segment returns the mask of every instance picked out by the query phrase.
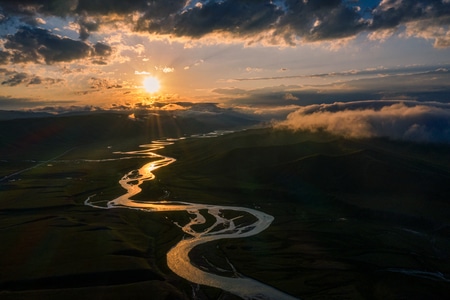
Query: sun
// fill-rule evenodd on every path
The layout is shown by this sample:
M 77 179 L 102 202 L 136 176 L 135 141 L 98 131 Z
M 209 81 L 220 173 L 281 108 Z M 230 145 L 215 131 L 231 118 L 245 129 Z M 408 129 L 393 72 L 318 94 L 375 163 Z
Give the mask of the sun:
M 154 77 L 146 77 L 143 82 L 144 89 L 149 93 L 153 93 L 158 92 L 160 88 L 160 84 L 158 79 Z

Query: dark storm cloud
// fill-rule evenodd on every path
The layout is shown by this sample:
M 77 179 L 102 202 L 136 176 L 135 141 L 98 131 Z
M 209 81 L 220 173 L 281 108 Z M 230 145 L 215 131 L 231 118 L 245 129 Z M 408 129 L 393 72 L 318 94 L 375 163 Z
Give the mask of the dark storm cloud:
M 237 0 L 203 1 L 172 0 L 168 1 L 146 0 L 133 1 L 111 0 L 71 0 L 67 1 L 51 0 L 28 0 L 8 1 L 0 0 L 0 5 L 6 14 L 13 14 L 26 17 L 55 15 L 61 17 L 74 16 L 80 26 L 80 40 L 86 40 L 92 32 L 101 30 L 102 20 L 107 16 L 116 16 L 132 23 L 134 30 L 160 34 L 169 34 L 185 37 L 199 38 L 211 33 L 226 33 L 232 36 L 257 40 L 261 39 L 260 34 L 265 34 L 265 38 L 274 43 L 285 42 L 293 45 L 297 40 L 312 41 L 331 40 L 354 36 L 363 31 L 368 32 L 387 29 L 397 29 L 400 25 L 420 21 L 426 22 L 428 28 L 448 26 L 450 22 L 450 2 L 439 0 L 382 0 L 372 8 L 361 1 L 327 0 L 316 1 L 312 0 L 246 1 Z M 132 22 L 131 14 L 139 17 Z M 441 45 L 447 45 L 441 41 Z
M 246 36 L 258 33 L 263 29 L 269 29 L 276 20 L 282 15 L 282 11 L 276 6 L 268 1 L 251 1 L 229 0 L 218 2 L 211 1 L 203 5 L 199 5 L 180 14 L 175 18 L 167 18 L 162 22 L 156 24 L 151 22 L 148 31 L 154 31 L 154 30 L 165 33 L 173 33 L 179 36 L 188 36 L 197 38 L 213 32 L 220 31 L 228 32 L 235 35 L 242 36 Z M 139 29 L 144 30 L 147 28 L 140 28 Z
M 15 1 L 7 0 L 1 0 L 0 5 L 6 10 L 12 13 L 26 15 L 32 15 L 36 13 L 40 13 L 46 15 L 52 15 L 64 17 L 71 15 L 84 15 L 98 16 L 114 14 L 115 15 L 125 15 L 136 12 L 145 13 L 146 18 L 160 18 L 177 12 L 185 6 L 186 0 L 135 0 L 131 1 L 117 0 L 67 0 L 63 1 L 59 0 L 19 0 Z
M 45 29 L 24 26 L 19 28 L 17 32 L 6 36 L 6 41 L 4 45 L 5 49 L 11 51 L 10 57 L 13 63 L 30 62 L 39 63 L 43 61 L 48 64 L 59 62 L 66 62 L 96 56 L 107 56 L 111 54 L 111 48 L 104 44 L 98 43 L 92 46 L 84 42 L 75 40 L 65 37 L 60 37 Z
M 76 0 L 61 1 L 55 0 L 19 0 L 15 1 L 7 0 L 2 0 L 0 3 L 1 7 L 8 13 L 16 14 L 24 16 L 27 15 L 34 15 L 39 12 L 50 15 L 61 16 L 65 16 L 71 11 L 74 6 L 76 7 Z
M 100 19 L 96 19 L 94 20 L 87 18 L 85 14 L 84 14 L 78 19 L 78 23 L 80 27 L 79 34 L 79 38 L 84 41 L 85 40 L 89 37 L 91 32 L 96 31 L 98 31 L 100 26 Z
M 77 3 L 77 5 L 73 7 L 72 11 L 77 12 L 85 12 L 102 15 L 103 14 L 126 14 L 131 13 L 137 11 L 144 11 L 152 7 L 156 10 L 158 10 L 165 6 L 170 7 L 170 6 L 183 1 L 161 1 L 149 0 L 151 1 L 143 0 L 128 1 L 118 0 L 106 0 L 102 1 L 96 0 L 80 0 L 76 1 L 71 1 Z M 58 0 L 53 0 L 53 2 L 61 2 Z
M 307 40 L 327 40 L 352 36 L 367 28 L 368 21 L 363 19 L 362 17 L 354 7 L 348 6 L 343 1 L 337 0 L 311 1 L 306 1 L 286 0 L 285 4 L 287 8 L 285 14 L 281 20 L 277 30 L 277 34 L 283 35 L 288 43 L 292 43 L 295 36 L 299 36 Z
M 282 39 L 291 44 L 298 38 L 309 41 L 331 40 L 354 36 L 363 31 L 372 31 L 395 28 L 402 24 L 414 21 L 428 20 L 430 26 L 441 26 L 449 24 L 450 8 L 450 2 L 437 0 L 429 1 L 412 1 L 406 0 L 384 1 L 374 9 L 360 9 L 358 1 L 325 0 L 319 1 L 307 1 L 289 0 L 273 2 L 269 1 L 249 1 L 227 0 L 223 1 L 211 1 L 182 10 L 177 10 L 180 6 L 175 6 L 170 13 L 160 11 L 156 6 L 151 12 L 141 16 L 136 30 L 198 38 L 210 33 L 219 32 L 225 32 L 235 36 L 246 37 L 272 30 L 272 40 Z
M 435 20 L 436 25 L 449 24 L 450 10 L 450 2 L 441 0 L 417 0 L 413 1 L 407 0 L 400 1 L 392 0 L 388 0 L 382 2 L 373 12 L 373 22 L 370 29 L 389 28 L 393 28 L 403 23 L 417 20 L 426 19 Z M 440 19 L 442 17 L 448 17 L 444 20 Z
M 0 65 L 6 64 L 9 61 L 10 57 L 10 53 L 3 51 L 0 50 Z
M 109 46 L 105 44 L 98 42 L 94 45 L 95 56 L 96 55 L 101 56 L 107 56 L 111 55 L 112 51 L 112 48 Z

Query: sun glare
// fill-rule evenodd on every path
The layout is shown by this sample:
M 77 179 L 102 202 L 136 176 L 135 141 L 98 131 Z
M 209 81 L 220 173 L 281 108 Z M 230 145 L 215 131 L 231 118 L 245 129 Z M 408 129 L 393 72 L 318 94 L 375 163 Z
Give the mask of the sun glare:
M 157 78 L 153 77 L 146 77 L 143 82 L 144 89 L 149 93 L 153 93 L 157 92 L 160 88 L 160 84 Z

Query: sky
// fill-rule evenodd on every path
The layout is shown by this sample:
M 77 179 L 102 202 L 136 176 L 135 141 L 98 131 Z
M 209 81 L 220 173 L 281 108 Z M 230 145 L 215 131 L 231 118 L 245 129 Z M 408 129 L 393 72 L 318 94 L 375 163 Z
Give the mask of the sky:
M 229 0 L 211 1 L 183 0 L 158 1 L 86 0 L 28 0 L 0 1 L 0 109 L 32 109 L 65 106 L 125 107 L 148 106 L 152 103 L 211 102 L 226 106 L 301 106 L 319 103 L 381 99 L 406 99 L 424 101 L 448 101 L 449 92 L 450 42 L 450 0 L 409 1 L 401 0 L 366 1 L 350 0 L 344 1 L 332 0 L 310 1 L 305 0 L 253 1 Z M 160 84 L 160 91 L 149 93 L 144 89 L 143 80 L 149 76 L 157 78 Z
M 113 0 L 0 0 L 0 110 L 63 111 L 73 109 L 107 109 L 122 110 L 145 109 L 187 109 L 189 103 L 212 103 L 217 107 L 270 115 L 280 114 L 295 124 L 291 127 L 298 128 L 298 115 L 336 112 L 329 107 L 339 107 L 346 110 L 364 110 L 368 107 L 380 115 L 382 107 L 373 108 L 374 100 L 400 114 L 413 106 L 429 109 L 443 109 L 445 117 L 449 108 L 442 104 L 450 102 L 450 0 L 316 0 L 247 0 L 137 0 L 133 1 Z M 159 82 L 159 88 L 145 86 L 143 80 Z M 398 101 L 403 101 L 404 109 L 397 110 Z M 351 103 L 346 107 L 335 103 Z

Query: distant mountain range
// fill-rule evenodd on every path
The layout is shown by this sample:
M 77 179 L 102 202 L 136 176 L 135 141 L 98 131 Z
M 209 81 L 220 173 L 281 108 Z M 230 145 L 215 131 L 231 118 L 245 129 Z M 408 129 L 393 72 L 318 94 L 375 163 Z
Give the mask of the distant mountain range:
M 19 119 L 32 118 L 50 117 L 52 114 L 46 112 L 42 112 L 22 111 L 16 111 L 0 110 L 0 121 L 5 120 Z
M 0 157 L 9 157 L 15 153 L 22 153 L 25 147 L 30 151 L 38 154 L 43 151 L 48 151 L 48 148 L 73 147 L 88 143 L 115 140 L 125 144 L 129 141 L 131 145 L 138 145 L 142 143 L 147 143 L 153 140 L 165 137 L 179 137 L 194 134 L 210 132 L 214 130 L 233 129 L 252 126 L 260 122 L 246 116 L 233 113 L 200 113 L 183 116 L 169 111 L 160 111 L 156 113 L 143 113 L 130 117 L 130 112 L 99 111 L 95 112 L 74 112 L 58 115 L 53 115 L 46 113 L 18 112 L 3 112 L 3 116 L 7 119 L 0 121 Z

